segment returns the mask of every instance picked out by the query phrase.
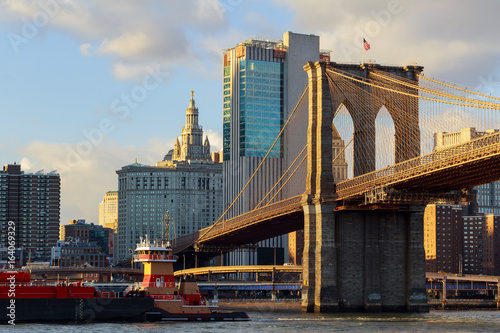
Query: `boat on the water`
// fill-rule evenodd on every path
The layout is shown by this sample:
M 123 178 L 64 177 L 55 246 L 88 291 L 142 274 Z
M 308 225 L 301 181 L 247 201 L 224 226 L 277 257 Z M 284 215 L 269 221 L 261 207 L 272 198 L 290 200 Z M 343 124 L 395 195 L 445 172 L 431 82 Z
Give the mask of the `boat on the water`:
M 20 271 L 0 271 L 0 324 L 31 322 L 39 323 L 50 322 L 77 323 L 128 321 L 133 322 L 209 320 L 250 320 L 245 312 L 216 311 L 217 305 L 207 300 L 199 291 L 195 280 L 187 278 L 180 279 L 177 287 L 174 279 L 173 264 L 176 260 L 169 243 L 163 244 L 150 243 L 146 237 L 136 248 L 137 253 L 134 257 L 135 261 L 144 264 L 144 282 L 132 285 L 122 292 L 114 292 L 102 291 L 92 286 L 79 283 L 61 283 L 50 285 L 46 283 L 31 282 L 30 273 Z

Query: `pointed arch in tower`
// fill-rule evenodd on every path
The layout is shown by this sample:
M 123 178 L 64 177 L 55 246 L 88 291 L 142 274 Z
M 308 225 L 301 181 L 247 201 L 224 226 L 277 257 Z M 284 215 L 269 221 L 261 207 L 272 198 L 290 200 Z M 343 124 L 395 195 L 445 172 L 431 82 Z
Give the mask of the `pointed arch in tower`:
M 375 122 L 375 130 L 376 134 L 375 139 L 376 170 L 381 169 L 386 167 L 395 163 L 395 129 L 394 122 L 391 115 L 385 106 L 382 106 L 377 115 Z

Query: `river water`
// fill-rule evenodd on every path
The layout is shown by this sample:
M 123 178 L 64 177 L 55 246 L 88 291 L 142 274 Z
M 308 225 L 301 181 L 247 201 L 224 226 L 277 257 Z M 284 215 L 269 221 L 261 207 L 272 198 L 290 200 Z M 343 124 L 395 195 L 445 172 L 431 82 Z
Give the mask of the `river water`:
M 500 311 L 491 310 L 485 311 L 474 310 L 462 311 L 434 311 L 424 314 L 309 314 L 294 310 L 273 310 L 266 309 L 261 311 L 257 310 L 246 311 L 252 320 L 248 322 L 177 322 L 134 324 L 125 323 L 103 324 L 64 325 L 21 324 L 14 326 L 0 326 L 0 332 L 45 332 L 49 333 L 66 332 L 96 332 L 109 333 L 116 332 L 120 333 L 135 332 L 211 332 L 223 333 L 250 332 L 284 332 L 288 333 L 301 332 L 449 332 L 500 332 Z

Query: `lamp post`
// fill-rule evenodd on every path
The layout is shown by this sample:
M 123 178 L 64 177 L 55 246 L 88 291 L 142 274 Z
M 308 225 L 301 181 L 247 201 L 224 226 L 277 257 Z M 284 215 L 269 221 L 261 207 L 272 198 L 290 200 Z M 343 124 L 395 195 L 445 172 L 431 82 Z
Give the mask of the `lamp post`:
M 183 276 L 185 279 L 185 254 L 183 254 Z
M 275 246 L 273 247 L 274 251 L 274 266 L 276 266 L 276 247 Z
M 133 254 L 133 250 L 129 248 L 129 250 L 131 254 L 131 269 L 135 268 L 133 267 L 134 261 Z

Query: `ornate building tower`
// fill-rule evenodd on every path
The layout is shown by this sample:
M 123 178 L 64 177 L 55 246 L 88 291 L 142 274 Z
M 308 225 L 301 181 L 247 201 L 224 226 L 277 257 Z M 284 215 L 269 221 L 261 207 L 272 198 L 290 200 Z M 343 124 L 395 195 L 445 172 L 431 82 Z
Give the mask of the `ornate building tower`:
M 181 132 L 181 143 L 176 139 L 172 160 L 179 160 L 183 161 L 188 160 L 211 160 L 210 149 L 210 145 L 207 136 L 203 144 L 203 129 L 198 123 L 198 109 L 195 105 L 194 95 L 194 91 L 191 89 L 191 98 L 189 107 L 186 110 L 186 123 Z
M 133 249 L 143 236 L 147 235 L 151 240 L 164 239 L 166 234 L 172 239 L 189 234 L 211 225 L 223 213 L 222 194 L 222 163 L 215 162 L 211 159 L 209 137 L 203 138 L 203 129 L 198 123 L 198 111 L 191 90 L 191 98 L 189 106 L 186 110 L 186 122 L 182 129 L 180 138 L 176 138 L 173 149 L 169 150 L 162 160 L 153 165 L 144 165 L 136 162 L 117 170 L 118 178 L 118 230 L 116 240 L 115 262 L 130 260 L 131 253 L 129 249 Z M 169 224 L 165 226 L 165 217 L 168 212 Z
M 332 132 L 333 162 L 332 162 L 334 178 L 334 182 L 337 183 L 347 180 L 347 174 L 348 164 L 346 163 L 344 150 L 345 144 L 334 125 L 332 125 Z

